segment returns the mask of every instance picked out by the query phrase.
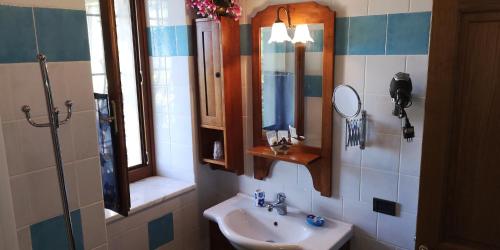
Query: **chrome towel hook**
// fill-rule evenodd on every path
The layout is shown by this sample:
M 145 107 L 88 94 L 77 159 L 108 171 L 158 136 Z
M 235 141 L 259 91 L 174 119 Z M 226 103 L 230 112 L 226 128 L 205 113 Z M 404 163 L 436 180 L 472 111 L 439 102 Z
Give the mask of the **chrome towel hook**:
M 31 125 L 35 127 L 49 127 L 51 123 L 38 123 L 34 121 L 31 117 L 31 107 L 28 105 L 24 105 L 21 110 L 25 113 L 26 119 L 29 123 Z M 67 114 L 65 119 L 61 121 L 60 121 L 56 124 L 58 127 L 65 124 L 71 119 L 72 115 L 72 108 L 73 104 L 71 100 L 68 100 L 64 102 L 67 109 Z M 58 121 L 59 110 L 56 108 L 54 108 L 53 111 L 56 115 Z

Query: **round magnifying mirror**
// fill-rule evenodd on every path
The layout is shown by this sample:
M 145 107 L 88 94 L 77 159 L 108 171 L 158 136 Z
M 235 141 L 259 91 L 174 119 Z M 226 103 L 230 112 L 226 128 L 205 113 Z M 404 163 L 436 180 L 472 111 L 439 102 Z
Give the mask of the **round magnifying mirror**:
M 361 107 L 361 101 L 359 96 L 355 89 L 348 85 L 344 84 L 336 87 L 333 95 L 332 100 L 335 110 L 344 118 L 351 118 L 356 117 L 360 113 Z

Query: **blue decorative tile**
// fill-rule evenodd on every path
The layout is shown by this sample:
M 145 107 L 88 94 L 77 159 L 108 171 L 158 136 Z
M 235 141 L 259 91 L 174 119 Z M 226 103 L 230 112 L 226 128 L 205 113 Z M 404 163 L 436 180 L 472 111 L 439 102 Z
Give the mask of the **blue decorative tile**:
M 348 42 L 349 22 L 349 18 L 347 17 L 343 17 L 341 18 L 336 18 L 335 21 L 335 54 L 338 55 L 347 55 L 348 53 Z
M 322 83 L 323 81 L 322 76 L 312 75 L 305 75 L 304 78 L 304 96 L 309 97 L 322 97 Z
M 36 42 L 32 14 L 32 8 L 27 8 L 4 6 L 0 6 L 0 63 L 36 62 Z
M 56 9 L 35 8 L 34 11 L 40 53 L 44 53 L 47 57 L 49 61 L 86 61 L 90 60 L 89 46 L 88 41 L 88 32 L 86 22 L 86 15 L 85 11 Z
M 149 222 L 148 225 L 149 245 L 149 249 L 153 250 L 173 240 L 174 238 L 173 218 L 173 214 L 169 212 L 169 214 Z
M 387 54 L 396 55 L 427 54 L 428 54 L 431 12 L 422 12 L 420 13 L 390 14 L 388 19 L 387 50 Z
M 154 57 L 177 56 L 176 35 L 175 26 L 157 26 L 148 28 L 149 51 L 149 55 Z
M 313 38 L 314 42 L 308 42 L 306 45 L 306 52 L 323 52 L 324 34 L 323 30 L 310 30 L 311 37 Z
M 240 25 L 240 53 L 242 56 L 245 55 L 252 55 L 252 29 L 250 24 L 244 24 Z
M 32 250 L 68 250 L 68 243 L 65 224 L 63 216 L 62 215 L 51 219 L 46 220 L 30 226 L 31 239 L 32 243 Z M 81 218 L 80 210 L 76 210 L 71 213 L 74 235 L 76 243 L 76 250 L 84 250 L 83 240 L 83 236 Z
M 192 26 L 190 25 L 178 25 L 180 26 L 175 26 L 176 39 L 177 47 L 177 51 L 176 55 L 179 56 L 191 56 L 193 55 L 192 40 Z
M 386 35 L 387 15 L 376 15 L 372 16 L 350 17 L 349 40 L 349 54 L 358 55 L 381 55 L 385 54 Z

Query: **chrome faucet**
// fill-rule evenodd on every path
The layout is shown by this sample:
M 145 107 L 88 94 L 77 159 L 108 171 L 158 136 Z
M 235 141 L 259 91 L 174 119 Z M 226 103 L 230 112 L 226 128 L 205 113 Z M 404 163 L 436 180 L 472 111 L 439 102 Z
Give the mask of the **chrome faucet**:
M 277 195 L 277 199 L 275 202 L 267 203 L 266 208 L 267 206 L 268 211 L 270 212 L 275 208 L 278 214 L 281 215 L 286 215 L 287 213 L 287 206 L 285 203 L 286 197 L 285 193 L 278 193 Z

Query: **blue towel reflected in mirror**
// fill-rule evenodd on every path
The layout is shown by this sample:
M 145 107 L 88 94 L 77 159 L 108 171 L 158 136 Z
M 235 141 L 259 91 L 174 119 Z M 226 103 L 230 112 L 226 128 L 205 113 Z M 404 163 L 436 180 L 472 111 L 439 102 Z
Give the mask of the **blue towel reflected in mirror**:
M 262 78 L 263 82 L 262 87 L 262 98 L 263 130 L 288 130 L 289 125 L 294 125 L 295 113 L 295 83 L 294 74 L 289 72 L 275 72 L 265 71 Z

